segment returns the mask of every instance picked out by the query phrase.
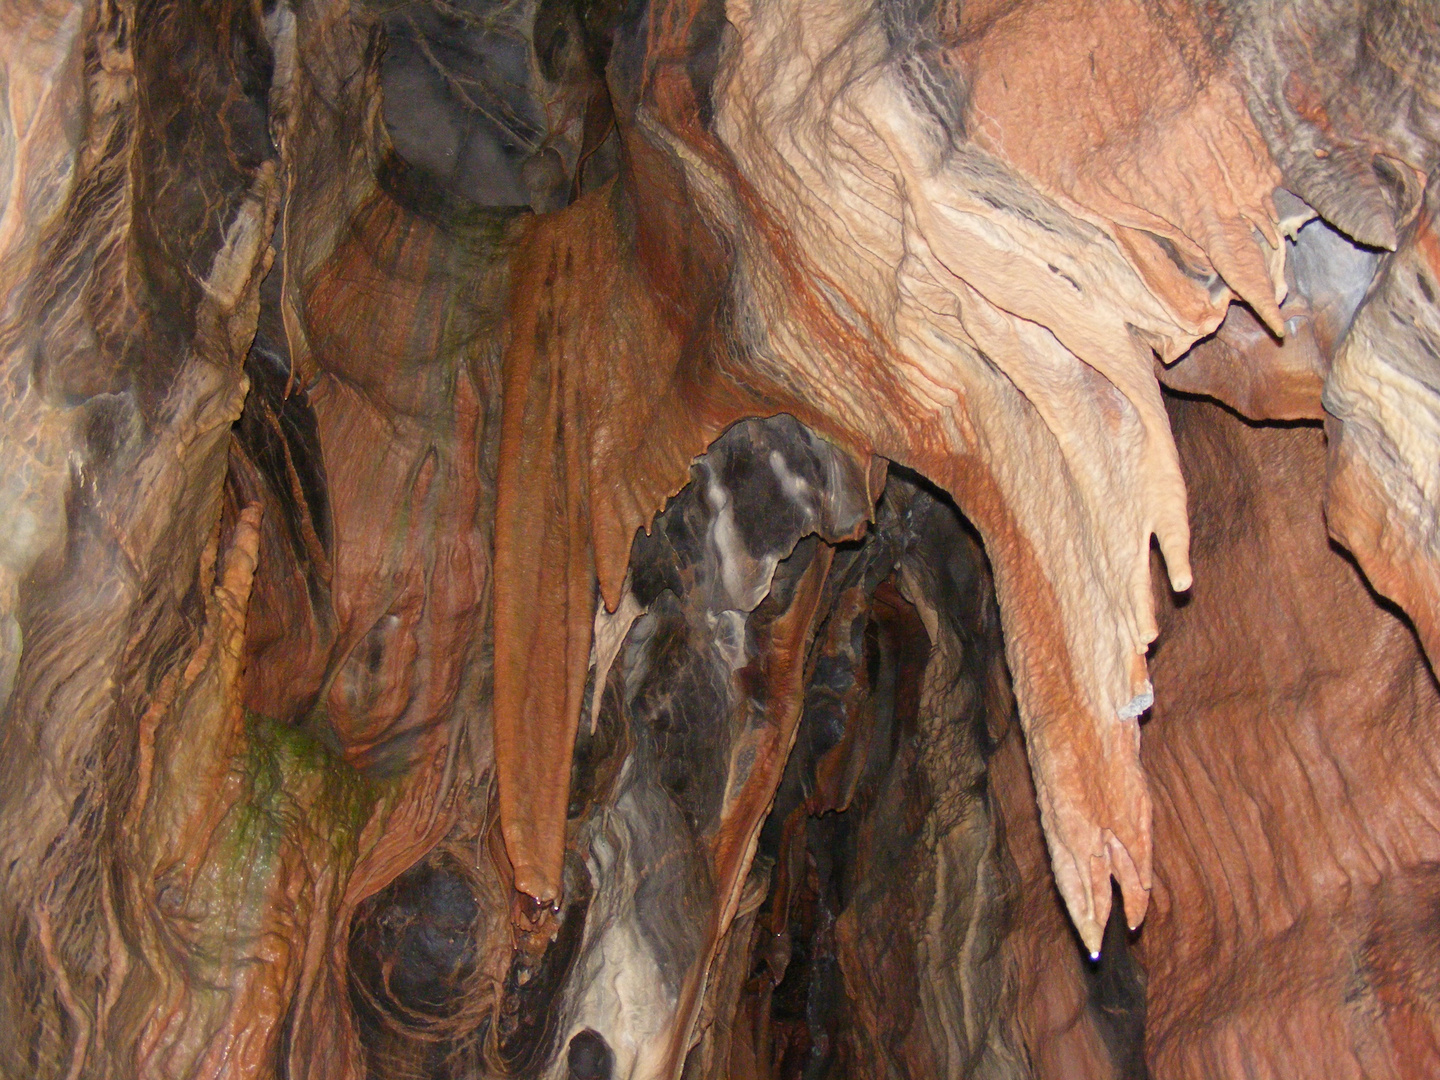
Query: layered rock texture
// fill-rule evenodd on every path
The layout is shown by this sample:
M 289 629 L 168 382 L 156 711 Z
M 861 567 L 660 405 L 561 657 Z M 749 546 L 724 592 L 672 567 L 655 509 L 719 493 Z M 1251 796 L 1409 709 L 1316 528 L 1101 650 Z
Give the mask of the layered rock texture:
M 634 1080 L 1418 1077 L 1440 1072 L 1440 377 L 1440 7 L 1412 0 L 0 0 L 0 1077 Z

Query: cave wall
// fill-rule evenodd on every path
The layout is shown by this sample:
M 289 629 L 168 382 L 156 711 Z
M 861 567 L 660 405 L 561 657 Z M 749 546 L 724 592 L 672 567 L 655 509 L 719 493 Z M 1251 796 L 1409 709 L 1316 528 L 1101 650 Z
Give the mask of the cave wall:
M 1436 1055 L 1433 812 L 1436 307 L 1436 13 L 1428 3 L 1080 4 L 601 3 L 236 4 L 221 0 L 0 2 L 0 701 L 0 998 L 4 1076 L 911 1077 L 1426 1075 Z

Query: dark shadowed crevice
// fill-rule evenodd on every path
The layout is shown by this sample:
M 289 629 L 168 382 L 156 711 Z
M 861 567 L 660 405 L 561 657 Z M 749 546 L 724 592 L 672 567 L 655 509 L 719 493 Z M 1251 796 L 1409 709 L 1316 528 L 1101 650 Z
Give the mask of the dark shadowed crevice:
M 1126 925 L 1117 885 L 1117 896 L 1106 930 L 1101 956 L 1097 961 L 1087 961 L 1085 969 L 1089 1008 L 1114 1064 L 1117 1080 L 1150 1080 L 1144 1052 L 1145 1004 L 1145 973 L 1131 950 L 1132 933 Z

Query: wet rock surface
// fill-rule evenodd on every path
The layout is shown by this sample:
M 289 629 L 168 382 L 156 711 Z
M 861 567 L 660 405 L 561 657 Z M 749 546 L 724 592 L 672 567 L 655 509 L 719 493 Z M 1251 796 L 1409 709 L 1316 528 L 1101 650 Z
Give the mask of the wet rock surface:
M 0 1074 L 31 1077 L 649 1078 L 1414 1076 L 1436 1072 L 1437 637 L 1440 20 L 1427 2 L 1154 4 L 493 0 L 0 0 L 0 1019 Z

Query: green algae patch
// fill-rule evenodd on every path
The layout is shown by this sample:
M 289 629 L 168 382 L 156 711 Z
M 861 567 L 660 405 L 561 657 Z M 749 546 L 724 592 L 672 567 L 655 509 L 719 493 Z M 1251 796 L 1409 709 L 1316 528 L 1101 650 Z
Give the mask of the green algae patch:
M 397 788 L 395 782 L 362 776 L 333 748 L 315 734 L 316 724 L 288 725 L 249 710 L 245 714 L 245 751 L 237 766 L 249 780 L 250 798 L 236 808 L 235 839 L 263 842 L 263 836 L 320 841 L 334 857 L 353 856 L 356 841 L 380 801 Z M 313 857 L 311 842 L 303 845 Z
M 357 859 L 361 833 L 374 814 L 401 789 L 397 782 L 363 776 L 307 726 L 291 726 L 246 710 L 243 748 L 232 764 L 232 774 L 245 794 L 224 813 L 211 847 L 213 854 L 196 881 L 217 931 L 225 939 L 216 952 L 222 955 L 247 952 L 239 942 L 258 939 L 282 892 L 294 887 L 297 872 L 314 887 L 323 879 L 343 883 Z

